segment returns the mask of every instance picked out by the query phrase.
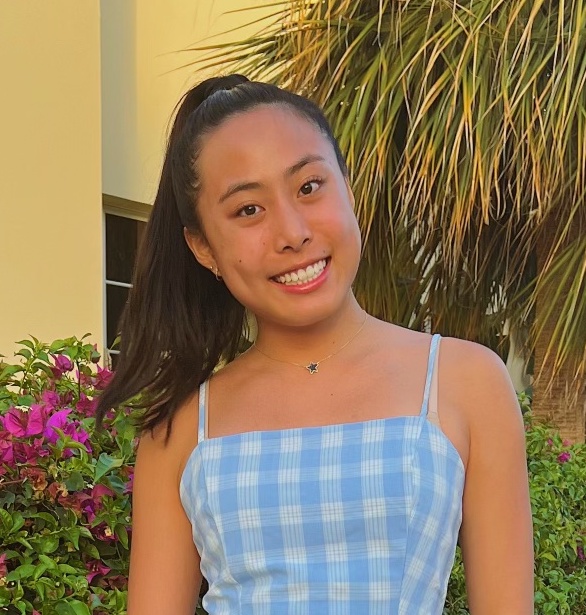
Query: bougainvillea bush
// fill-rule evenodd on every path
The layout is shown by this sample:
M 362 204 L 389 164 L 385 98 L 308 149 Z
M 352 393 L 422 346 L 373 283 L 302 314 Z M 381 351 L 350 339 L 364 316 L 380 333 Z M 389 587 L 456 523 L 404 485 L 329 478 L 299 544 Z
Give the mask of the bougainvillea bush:
M 0 613 L 51 615 L 125 614 L 130 531 L 130 501 L 136 440 L 131 409 L 124 407 L 108 415 L 104 431 L 95 431 L 95 399 L 112 374 L 99 364 L 101 358 L 93 346 L 82 339 L 59 340 L 48 346 L 34 339 L 22 341 L 15 364 L 0 363 Z M 586 446 L 562 441 L 555 431 L 532 421 L 527 398 L 521 395 L 527 434 L 528 462 L 535 533 L 536 573 L 535 611 L 541 615 L 586 615 Z M 458 553 L 451 578 L 444 615 L 464 615 L 468 614 L 462 562 Z
M 21 341 L 16 364 L 0 363 L 0 612 L 42 615 L 77 615 L 125 613 L 130 527 L 130 494 L 132 486 L 135 436 L 130 409 L 124 408 L 110 414 L 103 431 L 94 430 L 95 395 L 108 383 L 112 373 L 99 365 L 100 357 L 94 346 L 81 339 L 58 340 L 48 346 L 34 339 Z
M 540 615 L 586 615 L 586 446 L 562 440 L 557 432 L 545 425 L 536 423 L 531 416 L 528 397 L 521 395 L 520 400 L 525 420 L 527 452 L 534 529 L 535 567 L 535 612 Z M 462 560 L 459 551 L 451 578 L 444 615 L 468 615 Z

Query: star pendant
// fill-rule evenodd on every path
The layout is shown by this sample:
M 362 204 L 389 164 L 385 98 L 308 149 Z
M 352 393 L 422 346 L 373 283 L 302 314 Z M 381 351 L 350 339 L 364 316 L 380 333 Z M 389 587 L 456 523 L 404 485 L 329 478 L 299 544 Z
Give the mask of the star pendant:
M 305 366 L 305 367 L 311 375 L 315 374 L 319 371 L 318 370 L 319 363 L 312 362 Z

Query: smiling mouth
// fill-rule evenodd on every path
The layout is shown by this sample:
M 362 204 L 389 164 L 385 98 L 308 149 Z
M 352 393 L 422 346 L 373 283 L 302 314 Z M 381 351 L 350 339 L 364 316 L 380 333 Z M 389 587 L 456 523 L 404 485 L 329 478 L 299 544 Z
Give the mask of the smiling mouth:
M 289 286 L 300 285 L 306 284 L 316 279 L 322 273 L 326 266 L 329 259 L 322 259 L 305 268 L 289 272 L 272 278 L 275 282 Z

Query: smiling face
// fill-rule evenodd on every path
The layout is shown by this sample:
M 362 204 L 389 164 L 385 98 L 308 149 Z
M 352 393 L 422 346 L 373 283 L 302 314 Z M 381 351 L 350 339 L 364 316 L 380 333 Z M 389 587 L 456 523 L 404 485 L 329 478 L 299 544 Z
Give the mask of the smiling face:
M 315 125 L 283 105 L 264 105 L 231 117 L 203 138 L 197 164 L 200 185 L 197 207 L 205 237 L 186 234 L 187 241 L 199 262 L 207 268 L 217 268 L 231 293 L 259 319 L 282 325 L 300 326 L 313 324 L 339 310 L 348 298 L 360 258 L 360 235 L 353 209 L 353 198 L 346 179 L 339 167 L 333 146 Z

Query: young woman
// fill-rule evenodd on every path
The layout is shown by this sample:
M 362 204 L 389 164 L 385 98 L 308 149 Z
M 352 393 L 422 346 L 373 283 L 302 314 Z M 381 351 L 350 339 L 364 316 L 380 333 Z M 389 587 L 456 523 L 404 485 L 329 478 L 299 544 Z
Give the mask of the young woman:
M 122 351 L 115 379 L 100 401 L 102 413 L 144 389 L 149 399 L 136 464 L 128 615 L 193 615 L 203 574 L 210 586 L 203 603 L 210 615 L 343 615 L 440 615 L 458 538 L 463 550 L 470 607 L 472 615 L 532 615 L 533 573 L 532 531 L 522 423 L 516 397 L 503 364 L 490 350 L 469 342 L 412 331 L 367 316 L 351 292 L 362 249 L 344 158 L 321 111 L 310 101 L 276 87 L 235 75 L 207 80 L 186 94 L 177 112 L 122 331 Z M 254 320 L 257 331 L 254 346 L 239 355 L 245 323 Z

